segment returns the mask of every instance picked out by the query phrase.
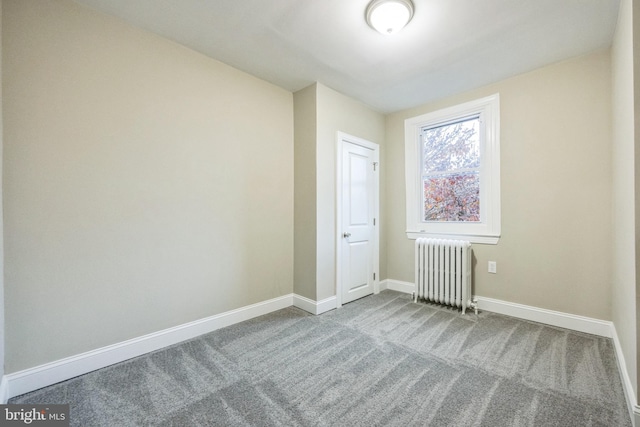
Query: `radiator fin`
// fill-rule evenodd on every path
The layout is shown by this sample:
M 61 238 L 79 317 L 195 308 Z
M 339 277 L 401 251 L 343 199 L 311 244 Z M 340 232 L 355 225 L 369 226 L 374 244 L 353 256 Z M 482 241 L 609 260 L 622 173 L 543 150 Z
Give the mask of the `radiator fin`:
M 415 249 L 415 277 L 416 287 L 415 300 L 423 299 L 450 306 L 461 307 L 463 314 L 471 305 L 471 245 L 469 241 L 421 238 L 416 240 Z

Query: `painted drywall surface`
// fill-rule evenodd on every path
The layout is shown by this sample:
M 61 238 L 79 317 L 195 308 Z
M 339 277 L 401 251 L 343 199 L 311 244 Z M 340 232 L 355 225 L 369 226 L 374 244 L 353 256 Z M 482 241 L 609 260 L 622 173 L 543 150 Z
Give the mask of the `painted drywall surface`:
M 4 168 L 6 279 L 6 372 L 12 372 L 289 293 L 293 291 L 293 94 L 125 23 L 66 0 L 10 0 L 3 3 Z
M 318 301 L 335 295 L 336 249 L 336 159 L 337 131 L 343 132 L 381 145 L 381 159 L 384 151 L 384 129 L 385 123 L 384 116 L 361 103 L 343 95 L 323 85 L 318 83 L 317 88 L 317 220 L 317 293 L 316 297 Z M 381 182 L 384 178 L 384 170 L 381 170 Z M 381 256 L 381 272 L 384 260 Z M 385 242 L 381 241 L 380 247 L 384 246 Z M 381 228 L 381 236 L 385 230 Z
M 635 231 L 635 202 L 634 173 L 635 169 L 634 128 L 633 61 L 631 0 L 622 0 L 616 32 L 611 52 L 612 62 L 612 177 L 613 246 L 612 269 L 613 276 L 612 285 L 612 319 L 615 325 L 625 359 L 627 371 L 637 395 L 636 354 L 636 268 Z
M 387 188 L 404 189 L 404 119 L 495 93 L 501 96 L 501 188 L 502 236 L 498 245 L 474 245 L 474 293 L 487 297 L 606 320 L 611 320 L 611 117 L 610 52 L 605 51 L 557 64 L 438 102 L 387 116 Z M 406 238 L 405 191 L 387 191 L 386 211 L 389 228 L 387 239 L 387 273 L 389 278 L 413 282 L 413 241 Z M 498 274 L 487 274 L 488 260 L 496 261 Z
M 638 334 L 640 331 L 640 301 L 640 283 L 637 281 L 640 276 L 640 215 L 637 214 L 640 212 L 640 150 L 635 149 L 635 213 L 635 239 L 636 243 L 635 258 L 636 298 L 636 305 L 635 309 L 636 317 L 636 390 L 636 400 L 638 390 L 637 385 L 638 381 L 637 376 L 640 372 L 640 338 Z M 640 103 L 640 8 L 634 0 L 631 4 L 632 24 L 633 56 L 633 64 L 634 122 L 634 147 L 640 147 Z M 634 410 L 635 414 L 635 425 L 640 425 L 640 414 Z
M 294 207 L 294 293 L 315 300 L 316 294 L 316 161 L 316 83 L 306 88 L 294 93 Z
M 0 381 L 4 375 L 5 355 L 5 327 L 4 282 L 4 231 L 2 209 L 2 187 L 2 158 L 3 136 L 2 91 L 2 85 L 0 84 Z M 2 2 L 0 2 L 0 82 L 2 81 Z

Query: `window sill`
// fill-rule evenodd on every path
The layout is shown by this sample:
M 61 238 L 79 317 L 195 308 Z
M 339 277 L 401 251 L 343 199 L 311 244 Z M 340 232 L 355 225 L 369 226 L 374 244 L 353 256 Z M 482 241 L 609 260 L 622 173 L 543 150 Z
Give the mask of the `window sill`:
M 472 243 L 481 244 L 495 245 L 499 243 L 500 236 L 484 236 L 476 235 L 454 234 L 442 234 L 422 232 L 407 231 L 407 237 L 412 240 L 419 238 L 436 238 L 441 239 L 464 240 L 468 241 Z

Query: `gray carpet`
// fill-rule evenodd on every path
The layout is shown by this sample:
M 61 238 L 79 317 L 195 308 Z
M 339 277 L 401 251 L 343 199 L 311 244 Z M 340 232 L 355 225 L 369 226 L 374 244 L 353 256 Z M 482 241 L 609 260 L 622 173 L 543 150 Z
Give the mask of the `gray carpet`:
M 414 304 L 408 295 L 386 291 L 316 317 L 292 307 L 211 333 L 201 337 L 12 399 L 9 403 L 70 403 L 71 425 L 78 426 L 376 426 L 632 426 L 626 406 L 611 340 L 489 313 L 462 315 L 456 311 L 422 303 Z

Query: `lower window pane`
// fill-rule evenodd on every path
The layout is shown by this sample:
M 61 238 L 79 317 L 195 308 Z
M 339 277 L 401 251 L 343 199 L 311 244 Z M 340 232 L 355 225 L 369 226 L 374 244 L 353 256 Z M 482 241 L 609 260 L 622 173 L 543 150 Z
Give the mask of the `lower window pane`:
M 452 222 L 480 222 L 480 203 L 479 196 L 480 185 L 478 173 L 456 173 L 458 174 L 442 175 L 434 177 L 427 177 L 423 179 L 424 189 L 424 221 Z

